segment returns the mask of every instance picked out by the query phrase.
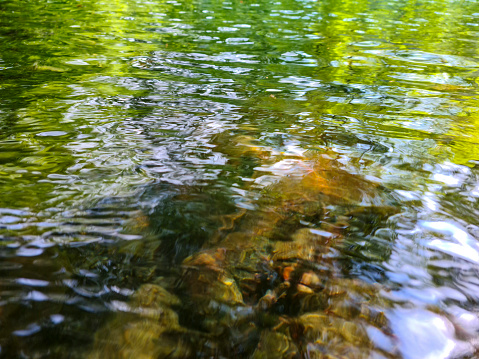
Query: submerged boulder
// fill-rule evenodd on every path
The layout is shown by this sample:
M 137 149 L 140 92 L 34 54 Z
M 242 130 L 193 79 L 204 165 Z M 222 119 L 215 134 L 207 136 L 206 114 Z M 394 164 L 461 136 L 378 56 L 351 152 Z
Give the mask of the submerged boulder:
M 309 159 L 296 160 L 301 175 L 284 177 L 263 188 L 252 209 L 239 211 L 214 219 L 221 223 L 210 239 L 203 242 L 200 249 L 184 259 L 175 272 L 179 276 L 168 280 L 174 284 L 175 295 L 163 287 L 151 284 L 144 285 L 134 294 L 128 306 L 128 315 L 121 314 L 97 334 L 96 353 L 106 353 L 104 357 L 118 358 L 129 357 L 159 358 L 190 357 L 319 358 L 370 358 L 375 352 L 390 358 L 395 347 L 388 352 L 377 347 L 367 334 L 373 332 L 394 342 L 383 310 L 390 305 L 379 296 L 379 287 L 343 276 L 338 249 L 356 213 L 363 216 L 388 200 L 378 195 L 377 184 L 343 170 L 339 164 L 327 156 L 314 156 Z

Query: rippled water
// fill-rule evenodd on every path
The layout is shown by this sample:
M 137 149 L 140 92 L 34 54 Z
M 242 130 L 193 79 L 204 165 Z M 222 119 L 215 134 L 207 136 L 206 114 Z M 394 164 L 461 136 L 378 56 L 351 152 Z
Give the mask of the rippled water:
M 98 357 L 140 357 L 140 353 L 154 357 L 293 357 L 402 358 L 409 359 L 475 357 L 479 346 L 479 214 L 478 210 L 479 118 L 478 90 L 479 6 L 476 1 L 256 1 L 31 1 L 9 0 L 0 2 L 0 355 L 10 358 Z M 180 299 L 158 302 L 162 313 L 173 313 L 169 322 L 150 318 L 143 310 L 142 288 L 154 284 Z M 352 325 L 365 331 L 361 341 L 348 340 Z M 338 326 L 334 337 L 307 332 Z M 138 334 L 134 323 L 146 315 L 150 323 Z M 323 305 L 311 304 L 315 295 L 326 295 Z M 385 317 L 383 325 L 375 318 L 368 307 Z M 171 327 L 174 315 L 179 316 L 179 327 Z M 332 322 L 320 324 L 315 314 Z M 338 292 L 346 299 L 337 305 Z

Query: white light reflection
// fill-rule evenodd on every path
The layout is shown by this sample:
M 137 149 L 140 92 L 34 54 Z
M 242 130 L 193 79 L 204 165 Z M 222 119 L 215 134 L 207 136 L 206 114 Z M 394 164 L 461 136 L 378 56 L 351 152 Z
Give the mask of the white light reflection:
M 460 228 L 457 224 L 441 221 L 420 221 L 419 224 L 422 228 L 451 239 L 456 243 L 441 239 L 434 239 L 427 244 L 429 248 L 438 250 L 456 257 L 459 257 L 475 263 L 479 263 L 479 256 L 478 245 L 476 242 L 465 230 Z

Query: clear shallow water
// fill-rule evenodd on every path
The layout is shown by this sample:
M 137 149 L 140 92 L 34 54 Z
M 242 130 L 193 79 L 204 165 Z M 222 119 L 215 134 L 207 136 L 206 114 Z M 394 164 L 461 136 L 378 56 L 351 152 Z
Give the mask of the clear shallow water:
M 326 1 L 150 2 L 4 1 L 0 5 L 0 271 L 0 343 L 4 357 L 86 357 L 103 346 L 93 334 L 107 327 L 122 313 L 131 312 L 125 323 L 134 323 L 141 315 L 128 307 L 142 284 L 155 283 L 178 296 L 182 304 L 175 307 L 183 331 L 202 333 L 187 352 L 167 355 L 181 357 L 265 355 L 270 333 L 287 337 L 288 349 L 277 356 L 341 355 L 302 332 L 296 335 L 289 323 L 278 329 L 278 321 L 293 321 L 309 313 L 329 313 L 366 328 L 371 345 L 358 346 L 365 357 L 439 358 L 474 357 L 477 345 L 479 285 L 478 169 L 478 74 L 477 45 L 479 6 L 475 1 L 371 2 Z M 222 249 L 241 258 L 243 252 L 228 248 L 228 235 L 237 233 L 247 238 L 242 240 L 267 259 L 252 260 L 253 275 L 269 277 L 249 293 L 241 283 L 241 266 L 225 259 L 222 263 L 241 291 L 242 300 L 223 299 L 227 314 L 256 309 L 264 295 L 277 296 L 265 310 L 273 319 L 245 316 L 255 329 L 250 333 L 235 321 L 225 321 L 201 307 L 218 301 L 216 292 L 198 299 L 198 292 L 186 290 L 188 257 Z M 347 314 L 338 314 L 334 299 L 326 299 L 330 307 L 296 308 L 303 298 L 295 293 L 281 297 L 284 282 L 303 285 L 302 272 L 320 277 L 324 288 L 331 282 L 349 292 L 352 280 L 374 287 L 378 294 L 353 301 Z M 323 260 L 290 249 L 278 259 L 280 241 L 301 242 L 295 234 L 305 227 L 322 238 L 334 233 Z M 387 325 L 374 325 L 349 316 L 367 303 L 385 315 Z M 165 347 L 178 347 L 179 329 L 158 341 Z M 303 190 L 306 200 L 290 195 L 316 175 L 316 184 Z M 267 213 L 278 213 L 292 220 L 279 225 Z M 286 196 L 281 202 L 269 201 L 271 189 Z M 239 337 L 230 348 L 216 344 Z M 287 279 L 290 266 L 301 279 Z M 207 320 L 224 330 L 216 334 Z M 309 282 L 308 289 L 324 293 Z M 205 264 L 193 261 L 200 272 Z M 217 279 L 207 279 L 213 289 Z M 266 236 L 267 243 L 255 241 Z

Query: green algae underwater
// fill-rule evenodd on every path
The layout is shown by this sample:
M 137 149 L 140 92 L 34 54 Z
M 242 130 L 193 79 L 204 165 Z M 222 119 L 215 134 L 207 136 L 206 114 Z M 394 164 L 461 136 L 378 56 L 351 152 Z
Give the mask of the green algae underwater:
M 479 6 L 478 1 L 286 0 L 277 1 L 155 0 L 72 1 L 4 0 L 0 5 L 0 358 L 318 358 L 429 359 L 476 358 L 479 354 L 479 215 L 478 146 Z

